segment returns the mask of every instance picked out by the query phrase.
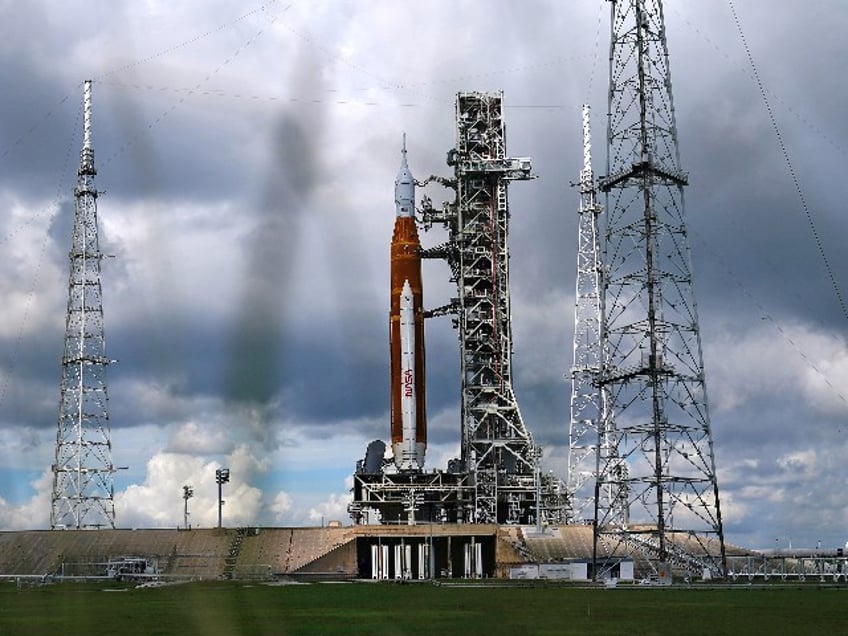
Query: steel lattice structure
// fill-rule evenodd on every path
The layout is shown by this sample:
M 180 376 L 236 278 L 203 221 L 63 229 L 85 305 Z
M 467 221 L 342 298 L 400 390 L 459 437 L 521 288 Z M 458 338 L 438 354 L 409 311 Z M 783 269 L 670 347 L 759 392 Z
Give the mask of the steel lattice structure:
M 445 245 L 424 252 L 423 256 L 444 258 L 448 263 L 457 286 L 457 296 L 451 304 L 434 313 L 454 313 L 459 334 L 461 357 L 461 462 L 471 478 L 474 491 L 471 521 L 482 523 L 505 522 L 510 523 L 525 522 L 534 518 L 540 478 L 538 474 L 538 450 L 524 424 L 512 387 L 512 341 L 510 308 L 507 186 L 510 181 L 532 179 L 530 159 L 506 157 L 502 94 L 458 93 L 456 105 L 457 146 L 449 154 L 447 163 L 455 168 L 455 179 L 448 184 L 456 189 L 456 202 L 441 212 L 424 209 L 425 228 L 434 221 L 442 222 L 450 234 Z
M 102 254 L 99 247 L 96 200 L 98 193 L 93 181 L 96 174 L 91 137 L 91 81 L 84 83 L 84 134 L 75 197 L 75 210 L 72 243 L 69 255 L 70 269 L 64 352 L 61 363 L 60 402 L 53 474 L 51 528 L 86 528 L 115 527 L 113 476 L 115 469 L 112 462 L 106 369 L 111 361 L 106 357 L 100 275 Z
M 430 473 L 412 470 L 383 470 L 382 458 L 386 446 L 377 439 L 370 444 L 364 460 L 357 463 L 350 512 L 355 524 L 368 520 L 372 510 L 378 511 L 384 523 L 405 518 L 410 524 L 423 520 L 470 523 L 555 524 L 565 521 L 567 486 L 552 474 L 541 475 L 539 463 L 541 453 L 524 424 L 512 386 L 512 340 L 509 283 L 509 210 L 506 190 L 510 181 L 532 179 L 530 159 L 506 157 L 502 93 L 463 92 L 456 95 L 456 147 L 448 152 L 448 165 L 454 168 L 454 178 L 432 176 L 416 184 L 422 187 L 433 181 L 453 190 L 456 197 L 436 210 L 428 196 L 422 197 L 421 218 L 425 231 L 440 223 L 449 232 L 443 244 L 419 251 L 420 257 L 446 260 L 458 295 L 444 306 L 425 312 L 425 317 L 451 315 L 459 336 L 461 376 L 460 427 L 461 458 L 449 461 L 447 471 Z
M 714 573 L 725 572 L 724 542 L 699 331 L 684 214 L 683 189 L 688 180 L 680 165 L 663 14 L 661 0 L 612 0 L 607 175 L 600 181 L 600 189 L 606 193 L 604 239 L 604 315 L 602 339 L 608 355 L 597 384 L 608 394 L 609 403 L 601 433 L 607 435 L 612 453 L 598 452 L 597 494 L 607 489 L 613 497 L 596 496 L 595 531 L 596 576 L 603 575 L 605 558 L 638 550 L 652 558 L 658 567 L 708 568 Z M 616 502 L 627 501 L 625 521 Z
M 569 522 L 581 523 L 593 514 L 598 456 L 611 456 L 615 451 L 610 445 L 610 439 L 603 427 L 613 425 L 612 413 L 607 414 L 608 402 L 607 390 L 598 381 L 606 355 L 601 338 L 603 319 L 602 269 L 598 220 L 602 210 L 596 199 L 596 188 L 591 157 L 590 109 L 584 105 L 582 113 L 583 147 L 583 165 L 579 181 L 580 196 L 575 297 L 573 365 L 571 371 L 572 386 L 568 465 Z M 597 494 L 607 499 L 605 506 L 610 506 L 612 495 L 608 487 Z

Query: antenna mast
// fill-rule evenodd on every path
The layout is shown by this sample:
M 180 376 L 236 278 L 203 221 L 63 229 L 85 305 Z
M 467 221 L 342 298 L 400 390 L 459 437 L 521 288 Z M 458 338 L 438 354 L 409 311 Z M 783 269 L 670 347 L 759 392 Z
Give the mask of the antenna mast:
M 661 0 L 612 0 L 607 170 L 607 176 L 600 181 L 600 189 L 606 193 L 604 245 L 604 311 L 601 340 L 606 360 L 597 384 L 609 399 L 600 433 L 607 436 L 616 452 L 598 453 L 597 493 L 609 490 L 614 498 L 597 497 L 594 524 L 595 577 L 604 576 L 622 555 L 638 553 L 648 558 L 660 573 L 670 573 L 671 564 L 693 572 L 725 573 L 725 553 L 696 304 L 693 291 L 683 198 L 687 175 L 681 170 Z M 624 514 L 618 501 L 626 499 Z
M 106 357 L 100 275 L 102 254 L 99 247 L 97 216 L 94 156 L 91 140 L 91 80 L 84 82 L 84 127 L 77 186 L 74 191 L 75 205 L 72 243 L 69 255 L 70 268 L 64 351 L 61 363 L 60 399 L 53 476 L 52 503 L 50 523 L 52 529 L 115 528 L 114 493 L 112 476 L 116 469 L 112 463 L 106 368 L 111 361 Z

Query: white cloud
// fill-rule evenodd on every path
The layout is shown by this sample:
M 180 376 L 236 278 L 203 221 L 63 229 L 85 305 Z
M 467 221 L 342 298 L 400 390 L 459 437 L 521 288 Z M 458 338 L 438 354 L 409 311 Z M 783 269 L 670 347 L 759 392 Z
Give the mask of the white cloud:
M 5 251 L 8 259 L 3 276 L 0 280 L 0 292 L 4 297 L 3 312 L 4 321 L 0 322 L 0 338 L 13 341 L 27 334 L 56 332 L 63 324 L 64 307 L 62 290 L 67 286 L 67 258 L 56 264 L 51 259 L 52 240 L 47 231 L 56 218 L 60 202 L 66 203 L 64 197 L 53 201 L 41 199 L 26 199 L 12 191 L 2 188 L 0 192 L 0 206 L 5 211 L 0 227 L 0 243 Z M 16 351 L 16 355 L 25 355 L 23 351 Z
M 18 505 L 11 504 L 0 497 L 0 517 L 3 521 L 3 529 L 17 530 L 49 527 L 53 475 L 51 469 L 47 467 L 39 477 L 30 484 L 35 491 L 31 498 L 23 503 Z
M 172 453 L 158 453 L 149 460 L 144 482 L 130 486 L 115 496 L 116 516 L 120 527 L 156 527 L 181 525 L 183 513 L 183 486 L 188 485 L 194 488 L 194 497 L 189 500 L 190 522 L 194 527 L 211 527 L 217 524 L 218 515 L 216 469 L 230 468 L 230 481 L 222 486 L 222 497 L 225 502 L 222 513 L 228 526 L 249 525 L 256 522 L 262 510 L 262 492 L 249 481 L 267 469 L 267 461 L 252 456 L 244 446 L 238 446 L 223 463 L 207 460 L 200 456 Z
M 316 505 L 309 509 L 308 518 L 312 525 L 325 524 L 331 521 L 338 521 L 345 523 L 348 518 L 347 507 L 351 500 L 351 496 L 349 493 L 341 494 L 334 493 L 329 496 L 327 500 Z
M 232 440 L 228 439 L 224 431 L 220 429 L 216 430 L 195 421 L 190 421 L 178 426 L 177 430 L 174 432 L 168 445 L 170 451 L 176 453 L 193 453 L 206 455 L 226 453 L 232 446 Z
M 146 475 L 142 483 L 130 485 L 125 491 L 115 494 L 116 517 L 119 527 L 170 527 L 180 525 L 183 514 L 183 485 L 194 487 L 195 495 L 189 502 L 190 524 L 197 527 L 214 525 L 217 518 L 217 492 L 213 493 L 215 469 L 219 467 L 216 463 L 206 461 L 201 457 L 168 453 L 155 454 L 148 462 Z
M 279 526 L 284 525 L 291 519 L 290 514 L 293 509 L 294 501 L 291 495 L 283 491 L 279 491 L 274 497 L 269 508 L 272 515 L 271 519 L 273 524 Z
M 317 495 L 292 476 L 354 464 L 374 436 L 388 437 L 386 385 L 361 381 L 340 418 L 315 412 L 343 388 L 312 380 L 307 368 L 345 369 L 341 382 L 356 380 L 385 357 L 387 260 L 400 136 L 406 131 L 415 176 L 449 175 L 444 153 L 455 143 L 453 101 L 456 90 L 505 90 L 510 153 L 531 155 L 540 179 L 511 189 L 511 269 L 517 394 L 530 431 L 546 442 L 545 462 L 564 476 L 578 194 L 567 185 L 577 177 L 581 157 L 579 107 L 586 100 L 595 106 L 595 171 L 601 173 L 608 9 L 589 2 L 565 10 L 551 1 L 530 12 L 508 2 L 494 2 L 482 14 L 477 0 L 432 0 L 424 11 L 402 2 L 267 3 L 255 11 L 221 1 L 173 5 L 155 1 L 108 5 L 69 31 L 80 4 L 28 3 L 9 17 L 0 70 L 17 91 L 0 124 L 0 234 L 6 255 L 0 273 L 3 314 L 0 324 L 0 464 L 19 475 L 51 465 L 53 455 L 74 171 L 79 143 L 79 81 L 95 76 L 94 128 L 103 247 L 119 258 L 104 261 L 104 309 L 109 352 L 122 360 L 109 374 L 115 462 L 131 468 L 119 474 L 119 525 L 182 524 L 182 485 L 193 484 L 192 522 L 208 526 L 218 522 L 214 468 L 229 465 L 234 480 L 225 487 L 225 523 L 312 523 L 346 516 L 339 485 Z M 667 12 L 684 168 L 692 171 L 687 210 L 704 243 L 727 245 L 727 263 L 696 251 L 697 286 L 722 316 L 702 314 L 707 375 L 726 519 L 748 537 L 800 533 L 842 533 L 845 477 L 841 461 L 848 345 L 803 214 L 766 118 L 731 16 L 689 3 Z M 847 231 L 835 173 L 843 163 L 844 95 L 811 78 L 840 75 L 831 62 L 845 58 L 843 30 L 800 18 L 803 7 L 753 3 L 738 8 L 803 184 L 813 219 L 837 275 L 846 268 L 838 240 Z M 428 327 L 428 363 L 434 386 L 428 467 L 444 466 L 458 449 L 458 357 L 447 319 Z M 255 363 L 237 340 L 257 316 L 270 317 L 272 335 L 248 333 L 286 359 L 261 401 L 233 400 L 239 362 Z M 0 527 L 39 524 L 49 515 L 49 481 L 13 477 L 13 485 L 0 484 Z M 426 262 L 425 299 L 432 308 L 456 294 L 445 263 Z M 266 231 L 268 219 L 287 221 L 261 255 L 247 238 Z M 740 283 L 764 304 L 754 321 L 737 288 Z M 276 137 L 283 122 L 303 133 L 299 148 Z M 450 193 L 433 185 L 426 190 L 437 206 Z M 445 239 L 439 228 L 423 238 L 428 246 Z M 294 412 L 295 397 L 321 395 Z M 840 15 L 838 3 L 829 0 L 821 15 Z M 793 39 L 774 38 L 791 24 Z
M 165 308 L 169 315 L 194 319 L 198 307 L 202 307 L 205 319 L 232 320 L 237 309 L 231 301 L 241 287 L 244 255 L 240 249 L 241 241 L 252 227 L 252 218 L 231 201 L 225 200 L 214 204 L 166 201 L 153 204 L 146 200 L 127 203 L 107 197 L 100 202 L 101 233 L 108 237 L 118 260 L 114 268 L 126 272 L 119 278 L 108 261 L 103 276 L 109 284 L 104 294 L 104 301 L 110 310 L 107 315 L 110 323 L 120 324 L 156 320 Z

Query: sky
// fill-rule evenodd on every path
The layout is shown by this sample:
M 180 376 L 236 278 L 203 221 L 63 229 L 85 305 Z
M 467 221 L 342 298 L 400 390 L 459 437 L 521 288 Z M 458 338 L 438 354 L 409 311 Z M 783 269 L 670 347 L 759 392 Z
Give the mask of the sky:
M 335 519 L 346 523 L 351 474 L 370 440 L 388 438 L 388 254 L 394 217 L 393 186 L 404 132 L 414 176 L 451 175 L 444 157 L 455 141 L 454 102 L 457 91 L 504 91 L 508 155 L 532 157 L 536 180 L 510 186 L 514 387 L 527 427 L 544 449 L 544 467 L 566 477 L 579 194 L 573 186 L 582 165 L 580 105 L 592 105 L 594 171 L 603 175 L 610 3 L 600 0 L 551 1 L 398 0 L 108 2 L 0 2 L 5 35 L 0 42 L 0 243 L 0 530 L 46 528 L 49 518 L 75 182 L 81 144 L 82 81 L 91 79 L 101 247 L 106 254 L 102 276 L 107 353 L 118 362 L 107 371 L 113 456 L 116 514 L 118 527 L 175 527 L 183 523 L 182 485 L 194 486 L 189 508 L 195 528 L 217 524 L 215 468 L 229 467 L 224 525 L 318 525 Z M 848 14 L 841 0 L 816 0 L 815 10 L 787 0 L 667 1 L 665 13 L 682 167 L 689 175 L 686 206 L 726 541 L 747 547 L 841 546 L 848 541 L 848 251 L 841 248 L 848 224 L 844 209 L 848 95 L 844 71 Z M 427 322 L 429 468 L 443 468 L 459 449 L 459 351 L 448 317 Z M 424 264 L 424 305 L 441 306 L 455 293 L 445 262 Z M 447 192 L 434 184 L 421 191 L 440 204 Z M 425 247 L 445 240 L 442 230 L 423 234 Z

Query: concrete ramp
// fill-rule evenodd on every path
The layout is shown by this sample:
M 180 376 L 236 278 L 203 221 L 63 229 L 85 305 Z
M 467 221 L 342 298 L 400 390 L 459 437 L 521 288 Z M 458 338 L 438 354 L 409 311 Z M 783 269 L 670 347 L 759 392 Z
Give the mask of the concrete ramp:
M 232 542 L 233 530 L 217 529 L 182 531 L 174 529 L 132 530 L 102 530 L 76 530 L 0 532 L 0 575 L 37 575 L 96 576 L 106 574 L 106 563 L 119 557 L 132 556 L 143 557 L 154 563 L 158 572 L 170 575 L 197 578 L 217 578 L 223 574 L 228 549 Z
M 236 578 L 263 578 L 262 573 L 266 576 L 284 576 L 300 571 L 352 541 L 356 535 L 352 527 L 326 527 L 316 528 L 294 527 L 292 528 L 255 528 L 253 532 L 248 532 L 243 541 L 237 565 L 234 574 Z M 337 569 L 339 563 L 334 563 L 333 570 Z M 355 553 L 352 559 L 355 567 Z M 353 568 L 344 571 L 352 572 Z M 330 567 L 328 565 L 314 567 Z

